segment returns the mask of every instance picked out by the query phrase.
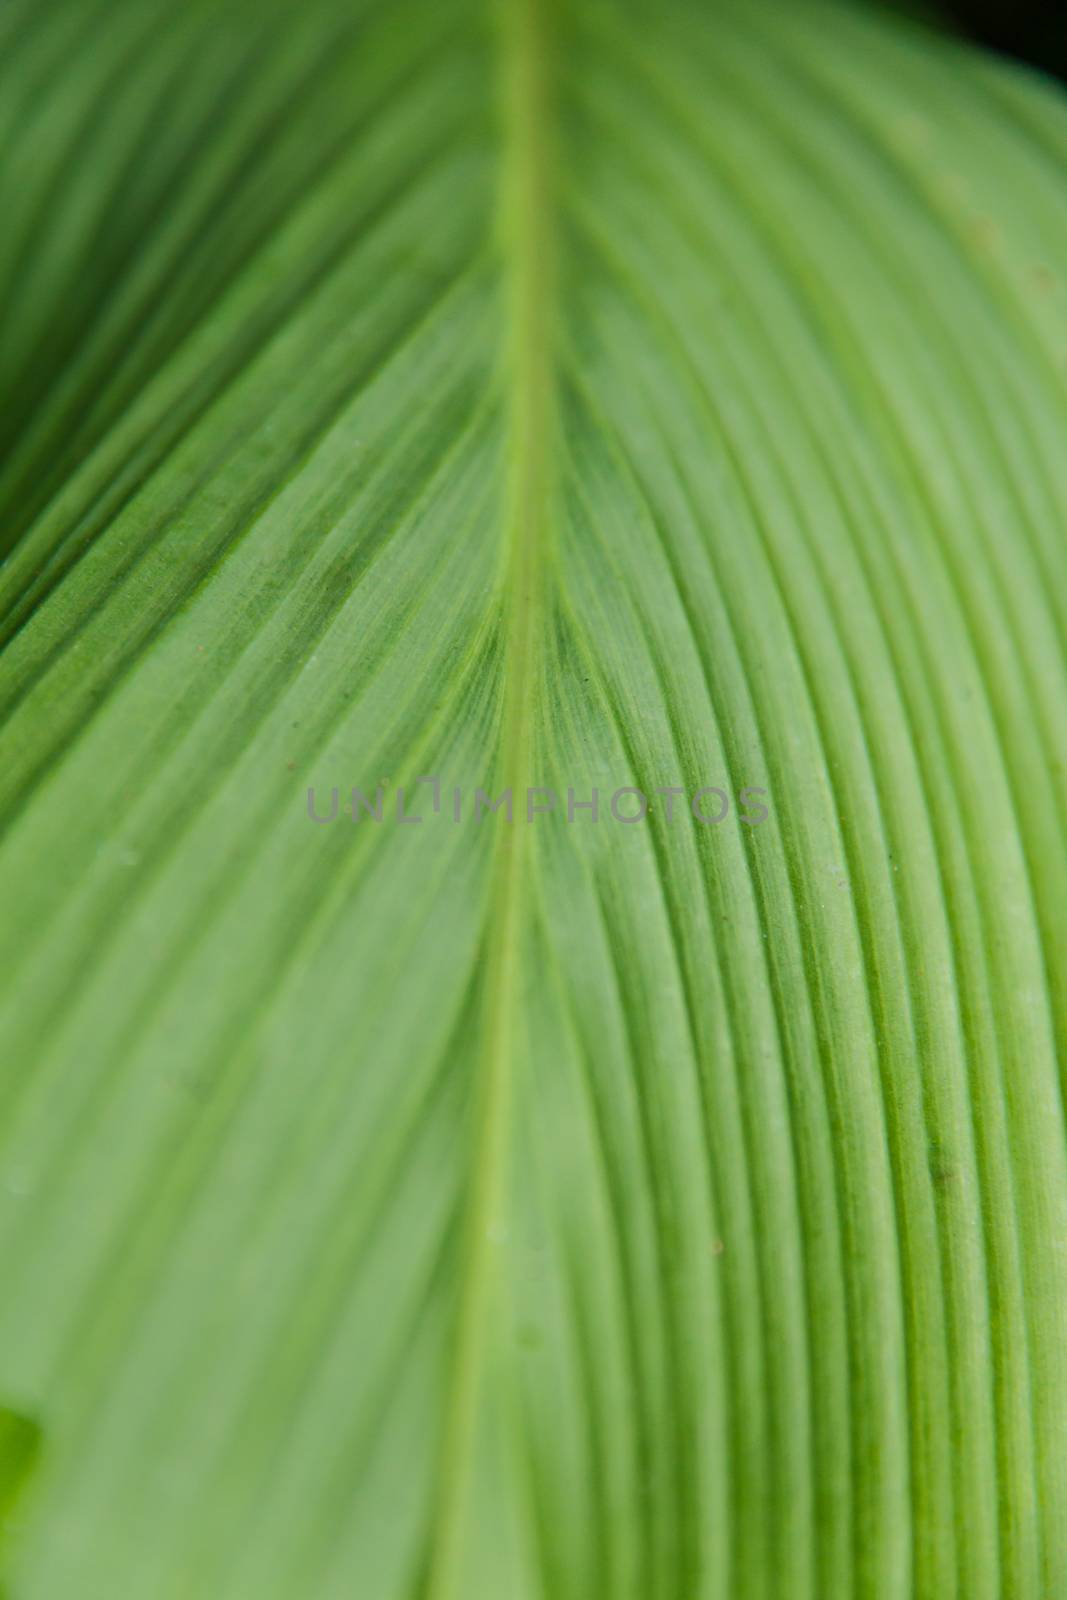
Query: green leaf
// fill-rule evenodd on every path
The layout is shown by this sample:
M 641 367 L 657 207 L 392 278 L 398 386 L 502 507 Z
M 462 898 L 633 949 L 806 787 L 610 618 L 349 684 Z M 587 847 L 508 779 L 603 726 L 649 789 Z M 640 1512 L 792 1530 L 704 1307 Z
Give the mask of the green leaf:
M 0 1408 L 0 1552 L 3 1547 L 3 1539 L 10 1523 L 12 1513 L 37 1461 L 40 1447 L 41 1431 L 35 1420 L 6 1408 Z M 0 1596 L 5 1592 L 0 1587 Z
M 876 11 L 779 0 L 183 0 L 10 0 L 0 16 L 0 882 L 0 1397 L 44 1429 L 3 1572 L 15 1600 L 1044 1600 L 1067 1592 L 1067 540 L 1066 109 L 1052 87 Z

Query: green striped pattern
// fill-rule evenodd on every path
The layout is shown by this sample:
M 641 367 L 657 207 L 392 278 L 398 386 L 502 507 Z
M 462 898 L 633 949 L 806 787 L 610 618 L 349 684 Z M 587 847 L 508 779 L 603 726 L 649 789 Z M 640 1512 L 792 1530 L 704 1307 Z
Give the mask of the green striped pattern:
M 1067 1593 L 1067 364 L 1067 110 L 1053 88 L 863 6 L 771 0 L 8 0 L 0 19 L 0 1386 L 14 1438 L 0 1570 L 12 1600 L 1053 1600 Z M 766 790 L 767 821 L 701 826 L 687 798 L 704 786 Z M 311 823 L 305 795 L 383 784 L 386 821 Z M 618 823 L 607 803 L 624 786 L 653 797 L 647 821 Z M 475 788 L 515 791 L 516 820 L 472 814 Z M 558 812 L 523 820 L 528 785 L 556 790 Z M 564 811 L 599 789 L 601 816 Z M 395 822 L 398 788 L 421 825 Z

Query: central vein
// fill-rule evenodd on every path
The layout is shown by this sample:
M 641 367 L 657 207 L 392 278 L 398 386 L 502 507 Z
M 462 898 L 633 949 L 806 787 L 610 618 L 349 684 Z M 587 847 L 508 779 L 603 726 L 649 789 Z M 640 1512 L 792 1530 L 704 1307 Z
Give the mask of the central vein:
M 506 352 L 509 417 L 506 498 L 506 631 L 502 758 L 503 785 L 513 791 L 514 824 L 499 818 L 488 931 L 484 1007 L 478 1066 L 476 1119 L 455 1349 L 426 1586 L 427 1600 L 454 1600 L 461 1564 L 484 1351 L 497 1260 L 505 1232 L 504 1214 L 512 1081 L 516 1053 L 520 958 L 529 828 L 526 823 L 526 791 L 535 781 L 531 754 L 540 641 L 554 415 L 554 365 L 552 323 L 554 265 L 550 9 L 555 0 L 500 0 L 506 140 L 501 177 L 499 219 L 508 276 L 510 336 Z

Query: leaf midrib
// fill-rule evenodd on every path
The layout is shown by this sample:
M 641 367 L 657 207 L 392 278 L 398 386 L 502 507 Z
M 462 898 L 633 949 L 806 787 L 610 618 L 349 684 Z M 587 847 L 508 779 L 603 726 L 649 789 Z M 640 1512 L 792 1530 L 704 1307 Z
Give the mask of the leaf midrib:
M 508 283 L 508 338 L 505 350 L 508 426 L 504 529 L 505 678 L 500 763 L 502 788 L 510 790 L 517 809 L 513 825 L 498 824 L 487 924 L 485 998 L 475 1083 L 475 1123 L 461 1267 L 456 1337 L 442 1445 L 438 1465 L 425 1587 L 426 1600 L 453 1600 L 459 1575 L 485 1342 L 497 1250 L 506 1237 L 501 1221 L 515 1059 L 520 939 L 526 888 L 527 835 L 524 797 L 533 780 L 532 744 L 543 604 L 554 403 L 552 320 L 554 300 L 550 0 L 504 0 L 499 28 L 504 131 L 499 200 L 501 247 Z

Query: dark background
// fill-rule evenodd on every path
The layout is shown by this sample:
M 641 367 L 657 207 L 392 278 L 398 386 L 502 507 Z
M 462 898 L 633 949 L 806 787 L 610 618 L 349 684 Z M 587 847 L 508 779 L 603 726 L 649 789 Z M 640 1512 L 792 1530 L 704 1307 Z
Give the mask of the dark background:
M 1010 4 L 1002 0 L 935 0 L 932 10 L 940 13 L 955 30 L 1001 52 L 1025 60 L 1067 81 L 1067 0 L 1017 0 Z

